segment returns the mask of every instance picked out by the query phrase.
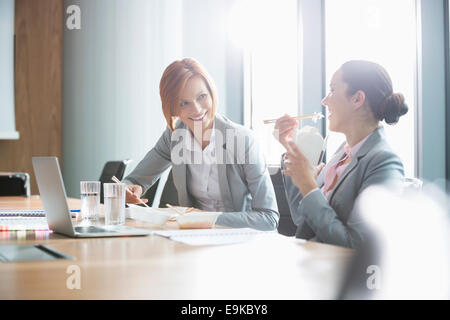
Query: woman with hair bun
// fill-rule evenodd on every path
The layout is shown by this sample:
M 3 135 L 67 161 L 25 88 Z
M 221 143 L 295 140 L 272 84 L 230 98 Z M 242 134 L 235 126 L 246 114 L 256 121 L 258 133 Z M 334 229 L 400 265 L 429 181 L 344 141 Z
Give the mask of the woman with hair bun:
M 380 184 L 400 187 L 404 177 L 403 165 L 400 159 L 391 149 L 386 140 L 383 127 L 379 122 L 384 120 L 388 124 L 396 124 L 401 116 L 407 113 L 408 108 L 401 93 L 394 93 L 390 77 L 383 67 L 373 62 L 358 60 L 345 62 L 334 74 L 331 80 L 329 93 L 321 102 L 329 111 L 329 130 L 343 133 L 346 137 L 346 141 L 337 151 L 328 163 L 313 167 L 304 156 L 292 140 L 293 131 L 298 124 L 296 120 L 286 115 L 277 121 L 274 134 L 282 145 L 288 150 L 282 161 L 284 183 L 293 221 L 297 226 L 296 237 L 347 247 L 358 248 L 366 240 L 367 232 L 362 218 L 354 208 L 357 197 L 369 186 Z

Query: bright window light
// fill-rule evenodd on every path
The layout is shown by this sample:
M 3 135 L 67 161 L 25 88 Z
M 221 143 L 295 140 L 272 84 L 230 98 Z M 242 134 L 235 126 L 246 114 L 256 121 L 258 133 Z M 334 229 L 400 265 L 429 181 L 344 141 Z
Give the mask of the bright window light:
M 244 92 L 245 98 L 245 107 L 244 125 L 253 129 L 258 137 L 265 153 L 266 159 L 269 164 L 279 164 L 281 155 L 285 149 L 272 137 L 273 125 L 264 125 L 262 120 L 277 118 L 285 113 L 296 115 L 298 111 L 298 91 L 299 87 L 298 76 L 299 69 L 298 54 L 298 45 L 299 37 L 298 33 L 297 0 L 285 0 L 281 1 L 265 0 L 239 0 L 233 9 L 230 19 L 230 32 L 235 44 L 244 49 L 245 53 L 245 88 Z
M 325 5 L 326 40 L 326 85 L 327 91 L 331 77 L 341 64 L 349 60 L 358 59 L 369 60 L 380 64 L 386 68 L 392 79 L 394 91 L 403 93 L 409 108 L 408 113 L 400 119 L 399 123 L 393 126 L 385 125 L 387 138 L 391 146 L 402 160 L 405 168 L 405 176 L 415 176 L 415 132 L 414 128 L 415 110 L 415 93 L 416 37 L 415 0 L 326 0 Z M 345 137 L 338 134 L 331 134 L 328 143 L 328 158 L 332 155 L 343 141 Z

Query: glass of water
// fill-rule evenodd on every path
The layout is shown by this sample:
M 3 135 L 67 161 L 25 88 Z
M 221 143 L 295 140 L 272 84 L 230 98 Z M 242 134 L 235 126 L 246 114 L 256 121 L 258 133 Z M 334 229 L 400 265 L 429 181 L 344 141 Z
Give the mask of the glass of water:
M 100 204 L 100 189 L 101 185 L 99 181 L 80 181 L 81 195 L 81 215 L 83 222 L 94 221 L 99 220 Z
M 125 222 L 125 200 L 126 184 L 122 183 L 104 183 L 104 198 L 105 220 L 105 225 L 123 225 Z

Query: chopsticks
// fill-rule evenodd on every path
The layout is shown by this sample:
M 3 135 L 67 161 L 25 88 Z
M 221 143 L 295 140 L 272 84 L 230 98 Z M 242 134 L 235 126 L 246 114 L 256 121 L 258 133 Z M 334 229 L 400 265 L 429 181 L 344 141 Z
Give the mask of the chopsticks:
M 184 212 L 176 207 L 169 204 L 166 204 L 166 207 L 173 209 L 179 214 L 182 215 L 184 214 Z
M 110 179 L 116 183 L 121 183 L 121 181 L 114 176 Z M 144 206 L 149 208 L 149 206 L 141 199 L 139 199 L 140 203 L 144 205 Z M 132 195 L 133 193 L 127 188 L 129 187 L 126 187 L 126 191 L 130 194 Z
M 183 211 L 176 207 L 169 204 L 166 204 L 167 207 L 173 209 L 178 213 L 181 215 L 188 213 L 194 210 L 196 208 L 191 207 L 191 208 L 186 209 L 186 211 Z
M 190 212 L 194 210 L 196 209 L 192 207 L 191 207 L 187 209 L 184 212 L 177 207 L 175 206 L 173 206 L 167 203 L 166 206 L 166 207 L 170 208 L 174 210 L 181 216 Z M 176 221 L 176 217 L 172 217 L 168 219 L 170 220 L 168 221 Z
M 321 113 L 315 113 L 311 115 L 307 115 L 292 117 L 297 120 L 312 119 L 319 119 L 324 118 L 324 115 Z M 263 121 L 265 125 L 266 124 L 274 123 L 279 119 L 268 119 L 270 120 L 265 120 Z

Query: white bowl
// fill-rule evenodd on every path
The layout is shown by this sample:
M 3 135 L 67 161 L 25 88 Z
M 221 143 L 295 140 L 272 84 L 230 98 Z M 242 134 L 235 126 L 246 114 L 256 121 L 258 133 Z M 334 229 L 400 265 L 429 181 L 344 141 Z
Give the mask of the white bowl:
M 180 229 L 206 229 L 213 228 L 217 219 L 221 212 L 189 212 L 189 213 L 177 216 L 176 219 Z
M 127 213 L 127 217 L 135 220 L 148 222 L 152 224 L 160 226 L 164 225 L 167 221 L 173 214 L 159 210 L 155 208 L 150 208 L 133 205 L 128 204 L 129 208 L 126 209 Z

